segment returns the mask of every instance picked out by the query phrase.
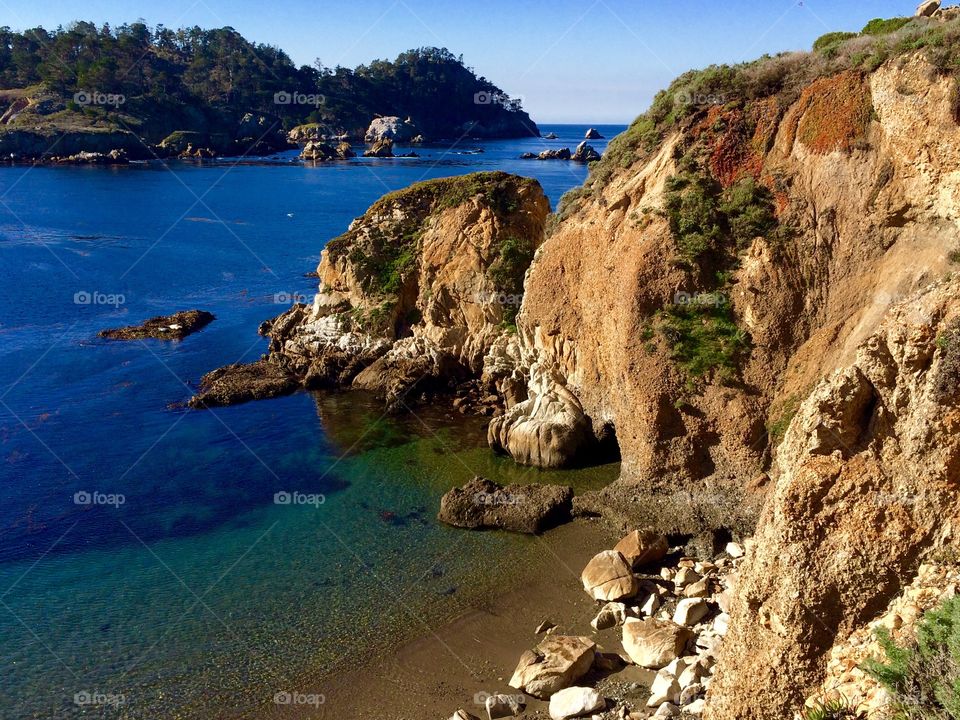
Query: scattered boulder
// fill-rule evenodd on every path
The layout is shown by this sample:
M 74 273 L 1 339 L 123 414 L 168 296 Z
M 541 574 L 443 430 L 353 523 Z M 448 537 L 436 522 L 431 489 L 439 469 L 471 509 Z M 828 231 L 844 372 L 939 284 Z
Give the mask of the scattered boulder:
M 230 405 L 248 401 L 276 397 L 293 393 L 300 387 L 299 381 L 276 363 L 263 358 L 255 362 L 248 364 L 235 363 L 209 372 L 201 379 L 199 392 L 189 400 L 189 406 L 198 409 Z
M 556 693 L 550 698 L 549 713 L 552 720 L 565 720 L 585 716 L 604 709 L 606 705 L 605 699 L 594 688 L 580 687 L 570 687 Z
M 548 698 L 558 691 L 571 686 L 588 672 L 593 664 L 596 646 L 590 638 L 571 636 L 550 636 L 541 641 L 534 650 L 529 650 L 524 652 L 509 682 L 510 686 L 523 691 L 532 696 L 543 699 Z
M 520 155 L 520 159 L 535 159 L 538 157 L 535 153 L 529 152 L 525 152 Z
M 657 710 L 652 717 L 658 720 L 665 718 L 677 717 L 681 715 L 681 710 L 675 704 L 668 702 L 664 702 Z
M 450 719 L 451 720 L 481 720 L 474 715 L 462 709 L 458 709 Z
M 485 706 L 489 720 L 495 720 L 499 718 L 514 717 L 521 714 L 526 706 L 522 696 L 499 694 L 486 697 Z
M 626 621 L 627 615 L 627 608 L 625 604 L 618 602 L 610 602 L 603 606 L 597 615 L 591 622 L 591 626 L 596 630 L 607 629 L 621 625 Z
M 336 153 L 339 159 L 348 159 L 357 156 L 349 142 L 341 141 L 336 148 Z
M 300 155 L 301 159 L 313 161 L 325 161 L 334 159 L 338 157 L 335 149 L 330 145 L 321 141 L 315 140 L 310 140 L 304 147 Z
M 537 627 L 534 632 L 536 634 L 542 634 L 547 633 L 558 626 L 553 621 L 549 619 L 544 619 Z
M 686 598 L 679 601 L 673 618 L 675 623 L 689 627 L 695 625 L 707 615 L 709 611 L 709 607 L 706 601 L 701 598 L 698 597 L 694 598 Z
M 103 330 L 98 333 L 99 337 L 118 340 L 130 340 L 151 338 L 169 340 L 180 340 L 204 327 L 215 319 L 214 315 L 208 312 L 200 310 L 181 311 L 169 316 L 160 316 L 149 319 L 139 325 Z
M 694 636 L 690 630 L 673 622 L 652 618 L 642 620 L 628 619 L 623 626 L 623 634 L 622 641 L 624 649 L 633 662 L 643 667 L 654 669 L 662 668 L 681 655 L 687 643 Z
M 681 695 L 681 689 L 678 680 L 670 673 L 665 670 L 661 670 L 657 675 L 651 687 L 651 693 L 647 703 L 648 707 L 658 707 L 664 703 L 678 703 Z
M 555 159 L 562 160 L 571 160 L 571 152 L 569 148 L 565 147 L 564 148 L 554 149 L 548 149 L 541 152 L 537 157 L 540 160 L 551 160 Z
M 631 567 L 635 569 L 661 561 L 666 555 L 669 549 L 667 539 L 661 534 L 649 529 L 643 529 L 630 532 L 619 541 L 614 549 L 622 554 Z
M 916 16 L 919 17 L 932 17 L 940 8 L 941 4 L 941 0 L 926 0 L 917 7 Z
M 745 553 L 743 546 L 735 542 L 729 542 L 726 546 L 725 550 L 730 557 L 734 559 L 738 559 L 743 557 Z
M 460 488 L 453 488 L 442 496 L 438 518 L 441 522 L 458 527 L 472 529 L 495 528 L 530 534 L 536 534 L 571 520 L 573 492 L 570 487 L 534 484 L 502 486 L 490 480 L 478 476 Z
M 604 137 L 598 130 L 594 128 L 589 128 L 584 137 L 588 140 L 603 139 Z
M 600 552 L 588 563 L 580 576 L 585 590 L 596 600 L 615 601 L 634 596 L 638 589 L 638 583 L 622 553 L 614 550 Z
M 582 141 L 577 147 L 571 159 L 578 162 L 591 162 L 600 160 L 601 156 L 599 152 L 585 141 Z
M 558 139 L 559 137 L 556 133 L 552 132 L 551 132 L 546 135 L 542 137 L 549 140 Z
M 393 141 L 389 138 L 383 138 L 376 141 L 363 153 L 364 157 L 373 157 L 386 158 L 393 157 Z

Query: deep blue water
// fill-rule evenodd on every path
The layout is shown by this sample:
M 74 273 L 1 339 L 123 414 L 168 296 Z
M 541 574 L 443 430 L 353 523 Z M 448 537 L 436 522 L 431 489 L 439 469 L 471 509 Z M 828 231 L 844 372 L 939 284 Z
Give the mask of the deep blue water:
M 116 168 L 0 166 L 0 661 L 0 716 L 5 718 L 62 717 L 195 718 L 284 716 L 285 706 L 271 702 L 276 692 L 314 682 L 349 654 L 353 659 L 417 630 L 419 616 L 452 617 L 511 572 L 489 558 L 511 554 L 514 568 L 535 560 L 530 540 L 501 533 L 466 533 L 443 527 L 434 520 L 441 493 L 479 473 L 505 481 L 550 480 L 594 488 L 614 478 L 617 466 L 555 474 L 520 468 L 485 448 L 483 424 L 437 408 L 402 418 L 382 417 L 380 406 L 359 394 L 307 394 L 199 413 L 179 407 L 204 372 L 227 363 L 254 360 L 267 348 L 257 324 L 282 312 L 293 296 L 312 295 L 316 283 L 304 275 L 315 268 L 321 248 L 381 195 L 422 179 L 495 169 L 536 177 L 555 206 L 561 194 L 584 180 L 585 167 L 561 161 L 520 161 L 519 153 L 578 143 L 587 126 L 542 126 L 562 136 L 556 141 L 525 139 L 422 148 L 420 159 L 368 160 L 313 166 L 298 164 L 293 153 L 261 161 L 153 164 Z M 97 331 L 192 307 L 212 311 L 217 321 L 182 342 L 114 342 L 97 339 Z M 283 491 L 317 497 L 315 504 L 276 504 L 273 498 Z M 624 128 L 598 126 L 608 138 Z M 91 705 L 75 695 L 100 693 Z

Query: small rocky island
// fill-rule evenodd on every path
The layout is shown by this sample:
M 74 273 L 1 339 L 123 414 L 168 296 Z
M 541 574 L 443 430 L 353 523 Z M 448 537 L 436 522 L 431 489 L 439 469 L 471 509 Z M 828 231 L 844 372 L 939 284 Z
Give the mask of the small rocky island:
M 151 338 L 165 340 L 181 340 L 191 334 L 198 331 L 213 321 L 215 317 L 211 313 L 201 310 L 180 311 L 168 316 L 160 316 L 149 319 L 138 325 L 104 330 L 98 333 L 99 337 L 115 340 L 135 340 Z

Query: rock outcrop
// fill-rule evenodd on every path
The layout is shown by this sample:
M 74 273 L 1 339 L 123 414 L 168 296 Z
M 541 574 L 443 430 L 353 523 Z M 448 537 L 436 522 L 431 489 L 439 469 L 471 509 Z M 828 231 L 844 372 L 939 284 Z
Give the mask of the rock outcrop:
M 397 410 L 425 395 L 454 394 L 466 383 L 484 381 L 495 387 L 504 358 L 495 350 L 505 345 L 513 333 L 508 326 L 522 297 L 524 274 L 541 239 L 549 205 L 537 182 L 496 172 L 422 182 L 380 199 L 341 236 L 329 242 L 321 254 L 319 291 L 311 305 L 299 304 L 261 326 L 260 332 L 271 339 L 268 359 L 307 388 L 353 387 L 372 391 Z
M 174 313 L 168 316 L 160 316 L 149 319 L 138 325 L 104 330 L 97 333 L 100 337 L 116 340 L 130 340 L 151 338 L 166 340 L 180 340 L 203 328 L 215 319 L 214 315 L 206 311 L 198 310 L 192 310 Z
M 536 484 L 503 486 L 481 477 L 476 477 L 462 487 L 452 489 L 441 498 L 438 520 L 453 526 L 472 529 L 495 528 L 530 534 L 537 534 L 571 519 L 573 491 L 570 487 Z
M 368 157 L 386 158 L 394 156 L 393 149 L 394 141 L 389 138 L 380 138 L 372 143 L 370 147 L 364 151 L 363 156 Z
M 386 138 L 400 144 L 409 143 L 416 137 L 422 135 L 411 118 L 403 119 L 396 116 L 376 117 L 370 124 L 364 136 L 365 142 L 373 144 Z

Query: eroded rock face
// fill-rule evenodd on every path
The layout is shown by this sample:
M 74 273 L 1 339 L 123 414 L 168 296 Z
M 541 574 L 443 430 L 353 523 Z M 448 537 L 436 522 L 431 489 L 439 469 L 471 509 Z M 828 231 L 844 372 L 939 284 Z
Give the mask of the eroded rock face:
M 438 519 L 450 525 L 470 529 L 496 528 L 525 533 L 536 534 L 569 520 L 571 516 L 573 492 L 571 488 L 553 485 L 509 485 L 505 487 L 481 477 L 477 477 L 459 489 L 455 488 L 446 493 L 441 499 Z
M 260 333 L 270 338 L 269 359 L 307 388 L 361 387 L 383 398 L 389 407 L 399 410 L 423 396 L 452 393 L 463 382 L 485 378 L 488 354 L 496 343 L 504 344 L 511 333 L 505 328 L 521 300 L 523 275 L 542 236 L 549 204 L 537 182 L 501 173 L 483 173 L 419 183 L 380 199 L 341 236 L 326 244 L 317 271 L 321 285 L 311 305 L 299 304 L 261 326 Z M 493 388 L 499 377 L 495 355 L 486 381 Z
M 588 672 L 593 664 L 596 646 L 593 641 L 585 637 L 565 636 L 550 636 L 543 640 L 534 650 L 524 652 L 509 682 L 510 686 L 538 698 L 548 698 L 558 691 L 571 686 Z
M 729 629 L 707 705 L 707 717 L 727 720 L 781 718 L 795 712 L 824 676 L 824 656 L 835 641 L 876 616 L 912 579 L 924 554 L 954 540 L 960 511 L 960 281 L 954 278 L 908 298 L 889 312 L 877 330 L 860 343 L 854 362 L 821 381 L 801 406 L 778 453 L 778 473 L 754 539 L 748 548 L 733 600 Z
M 554 466 L 591 460 L 595 439 L 605 432 L 614 433 L 623 459 L 623 476 L 615 486 L 590 498 L 593 508 L 639 524 L 657 514 L 657 505 L 670 505 L 669 530 L 692 534 L 705 517 L 718 527 L 745 508 L 742 531 L 748 531 L 763 493 L 744 493 L 744 485 L 767 471 L 774 442 L 766 428 L 787 425 L 791 411 L 822 375 L 850 364 L 858 344 L 872 332 L 892 303 L 949 271 L 944 249 L 960 246 L 960 131 L 952 115 L 950 83 L 918 56 L 905 56 L 866 76 L 830 78 L 790 105 L 777 96 L 754 101 L 749 113 L 765 117 L 740 138 L 742 116 L 715 107 L 668 137 L 658 149 L 636 151 L 632 167 L 610 167 L 564 214 L 531 266 L 517 327 L 517 363 L 509 385 L 520 400 L 490 427 L 489 443 L 523 463 Z M 669 333 L 657 331 L 658 319 L 704 289 L 705 280 L 682 266 L 669 224 L 656 210 L 664 206 L 667 180 L 678 173 L 676 160 L 694 143 L 706 143 L 715 179 L 724 186 L 746 176 L 771 189 L 778 224 L 790 230 L 788 240 L 775 243 L 758 237 L 748 246 L 722 298 L 737 325 L 752 338 L 751 350 L 739 360 L 739 382 L 725 383 L 709 376 L 690 394 L 687 373 L 673 361 Z M 835 87 L 873 106 L 856 149 L 819 133 L 823 105 L 815 100 Z M 635 517 L 626 501 L 640 489 L 662 495 L 691 490 L 689 503 L 674 497 L 638 502 Z

